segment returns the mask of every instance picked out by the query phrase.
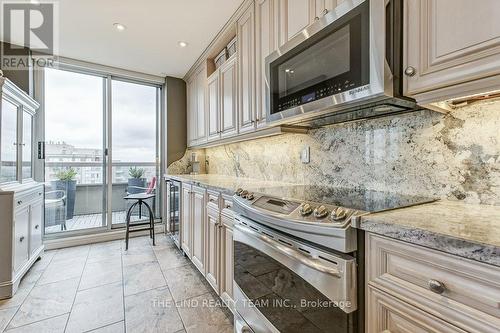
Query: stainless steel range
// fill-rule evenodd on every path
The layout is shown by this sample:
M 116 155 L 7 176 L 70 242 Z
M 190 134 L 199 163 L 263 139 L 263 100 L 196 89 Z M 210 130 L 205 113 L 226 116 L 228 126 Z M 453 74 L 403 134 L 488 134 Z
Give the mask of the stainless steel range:
M 363 233 L 352 227 L 352 221 L 365 214 L 428 202 L 433 199 L 418 197 L 409 197 L 374 191 L 314 186 L 286 186 L 253 191 L 238 189 L 234 197 L 235 222 L 234 231 L 234 269 L 235 327 L 238 332 L 363 332 L 363 246 Z

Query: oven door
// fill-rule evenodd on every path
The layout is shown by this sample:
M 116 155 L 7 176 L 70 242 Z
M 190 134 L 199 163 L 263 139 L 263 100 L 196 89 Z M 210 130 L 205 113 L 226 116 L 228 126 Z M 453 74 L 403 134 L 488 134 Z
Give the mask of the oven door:
M 329 252 L 313 247 L 239 216 L 235 218 L 234 235 L 234 297 L 236 310 L 252 331 L 257 333 L 264 332 L 354 332 L 356 328 L 356 294 L 356 263 L 353 257 Z

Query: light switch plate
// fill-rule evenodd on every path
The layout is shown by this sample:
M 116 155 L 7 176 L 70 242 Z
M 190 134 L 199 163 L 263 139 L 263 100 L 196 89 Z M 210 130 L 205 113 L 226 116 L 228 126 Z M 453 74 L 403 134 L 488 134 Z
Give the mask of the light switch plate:
M 303 164 L 307 164 L 310 163 L 310 146 L 305 146 L 302 150 L 300 155 L 301 161 Z

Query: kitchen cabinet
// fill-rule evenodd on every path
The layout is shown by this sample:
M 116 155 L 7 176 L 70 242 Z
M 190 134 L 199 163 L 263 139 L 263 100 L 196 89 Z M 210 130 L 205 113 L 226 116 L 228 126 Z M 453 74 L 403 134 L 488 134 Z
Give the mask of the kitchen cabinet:
M 207 231 L 206 235 L 207 251 L 207 268 L 206 279 L 216 292 L 218 295 L 220 291 L 220 272 L 219 268 L 220 262 L 219 254 L 220 244 L 220 220 L 219 216 L 220 212 L 217 206 L 211 206 L 210 203 L 207 206 Z
M 205 230 L 206 208 L 206 189 L 193 185 L 192 190 L 192 198 L 191 196 L 193 210 L 192 211 L 192 257 L 191 259 L 193 263 L 204 276 L 205 274 Z
M 191 77 L 186 83 L 187 107 L 187 140 L 188 146 L 193 146 L 196 142 L 196 115 L 197 111 L 196 88 L 196 82 L 195 77 Z
M 219 71 L 215 71 L 208 79 L 207 100 L 208 115 L 207 119 L 208 123 L 207 130 L 208 128 L 208 141 L 216 140 L 220 138 L 220 103 L 219 94 L 220 90 L 219 87 Z
M 187 257 L 190 259 L 192 258 L 191 252 L 192 244 L 192 197 L 192 185 L 183 183 L 181 187 L 181 193 L 182 191 L 181 199 L 181 234 L 180 236 L 181 240 L 181 247 Z
M 221 235 L 220 256 L 221 268 L 220 272 L 221 286 L 220 296 L 229 308 L 234 312 L 233 284 L 234 274 L 234 267 L 233 258 L 234 254 L 233 247 L 233 221 L 232 198 L 229 196 L 223 195 L 223 200 L 221 214 Z
M 237 122 L 238 116 L 238 104 L 237 83 L 238 85 L 237 76 L 237 55 L 232 55 L 220 68 L 220 81 L 221 101 L 220 105 L 221 109 L 221 121 L 220 125 L 221 137 L 228 137 L 236 135 L 238 132 Z
M 279 15 L 280 21 L 280 46 L 290 40 L 301 31 L 311 24 L 313 22 L 316 15 L 315 8 L 315 0 L 280 0 L 280 11 Z
M 497 304 L 500 297 L 500 268 L 400 241 L 368 233 L 366 238 L 367 322 L 368 333 L 388 330 L 393 333 L 400 332 L 475 332 L 490 333 L 497 332 L 500 325 L 500 309 Z
M 266 125 L 266 112 L 267 108 L 266 93 L 268 88 L 266 84 L 266 73 L 265 58 L 278 48 L 279 27 L 278 22 L 279 4 L 279 0 L 255 0 L 255 23 L 256 45 L 255 44 L 256 53 L 256 127 L 262 127 Z
M 482 0 L 479 6 L 477 2 L 467 0 L 406 0 L 404 8 L 404 95 L 414 97 L 421 106 L 433 102 L 500 89 L 500 35 L 500 7 L 497 0 Z
M 203 143 L 207 141 L 207 127 L 206 116 L 205 114 L 207 110 L 206 103 L 206 89 L 207 87 L 206 66 L 200 66 L 194 74 L 194 75 L 187 80 L 187 98 L 188 96 L 187 106 L 188 116 L 187 114 L 188 128 L 188 145 L 192 146 Z
M 39 106 L 33 99 L 7 79 L 0 77 L 0 219 L 0 274 L 0 299 L 12 297 L 18 288 L 21 279 L 34 263 L 43 253 L 44 249 L 42 238 L 41 228 L 43 221 L 43 185 L 33 180 L 32 174 L 33 156 L 32 152 L 33 142 L 33 118 Z
M 314 0 L 315 19 L 323 16 L 332 10 L 338 5 L 345 0 Z
M 251 132 L 255 130 L 255 58 L 254 25 L 254 7 L 252 3 L 237 21 L 238 55 L 238 95 L 239 105 L 238 109 L 239 113 L 239 133 Z

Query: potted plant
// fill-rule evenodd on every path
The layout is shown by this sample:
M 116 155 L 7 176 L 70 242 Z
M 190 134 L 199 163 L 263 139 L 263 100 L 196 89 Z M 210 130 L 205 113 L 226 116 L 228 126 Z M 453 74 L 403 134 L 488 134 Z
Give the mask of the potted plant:
M 68 220 L 73 218 L 74 214 L 75 201 L 76 193 L 76 180 L 74 179 L 77 173 L 74 169 L 70 167 L 69 169 L 61 170 L 56 174 L 57 180 L 52 182 L 52 187 L 56 190 L 61 190 L 65 191 L 66 195 L 66 219 Z
M 132 194 L 144 192 L 144 189 L 143 189 L 146 185 L 146 180 L 143 176 L 145 172 L 145 169 L 141 168 L 134 167 L 130 167 L 129 170 L 128 188 L 127 191 L 130 194 Z

